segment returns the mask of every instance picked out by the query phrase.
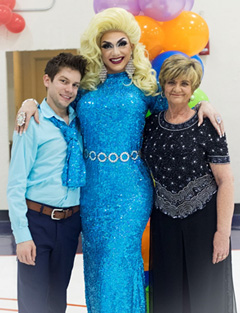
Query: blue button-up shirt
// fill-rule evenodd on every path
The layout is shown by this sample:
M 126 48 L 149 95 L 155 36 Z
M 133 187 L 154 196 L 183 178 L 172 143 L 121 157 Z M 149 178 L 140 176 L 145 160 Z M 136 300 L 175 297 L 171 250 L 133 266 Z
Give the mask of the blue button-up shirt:
M 54 115 L 57 119 L 65 121 L 57 115 L 49 106 L 44 99 L 39 109 L 39 114 L 40 124 L 38 124 L 31 118 L 27 132 L 20 136 L 14 131 L 12 152 L 9 173 L 7 194 L 10 220 L 14 236 L 17 244 L 32 239 L 28 226 L 28 221 L 26 216 L 27 208 L 25 198 L 38 202 L 57 207 L 68 207 L 78 205 L 80 201 L 80 188 L 74 189 L 70 189 L 62 185 L 62 175 L 67 153 L 67 145 L 61 131 L 48 119 Z M 75 118 L 76 114 L 73 108 L 69 107 L 69 124 Z M 79 141 L 82 148 L 82 141 L 79 133 Z

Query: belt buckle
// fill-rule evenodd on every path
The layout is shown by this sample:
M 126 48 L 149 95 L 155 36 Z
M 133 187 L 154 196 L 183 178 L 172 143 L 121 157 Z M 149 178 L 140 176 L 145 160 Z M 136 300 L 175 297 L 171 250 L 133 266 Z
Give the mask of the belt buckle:
M 51 219 L 56 220 L 60 220 L 60 218 L 58 218 L 54 217 L 55 212 L 63 212 L 63 209 L 58 209 L 56 208 L 52 210 L 51 215 Z

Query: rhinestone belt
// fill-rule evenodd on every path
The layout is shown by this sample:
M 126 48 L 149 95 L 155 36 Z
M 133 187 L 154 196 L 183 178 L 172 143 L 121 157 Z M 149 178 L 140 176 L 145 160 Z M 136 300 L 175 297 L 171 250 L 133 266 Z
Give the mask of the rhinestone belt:
M 97 153 L 94 151 L 87 152 L 89 151 L 86 148 L 84 151 L 84 158 L 87 159 L 89 158 L 92 161 L 98 160 L 100 162 L 111 161 L 109 162 L 114 163 L 121 159 L 122 162 L 126 162 L 129 161 L 130 157 L 134 161 L 138 159 L 139 155 L 138 151 L 134 150 L 130 153 L 126 152 L 122 152 L 119 156 L 117 153 L 113 152 L 107 155 L 107 154 L 103 152 Z

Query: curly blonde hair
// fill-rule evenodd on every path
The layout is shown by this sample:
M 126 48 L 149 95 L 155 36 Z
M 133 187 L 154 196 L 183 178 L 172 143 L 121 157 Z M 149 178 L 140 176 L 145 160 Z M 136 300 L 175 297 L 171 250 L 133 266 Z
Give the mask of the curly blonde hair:
M 89 25 L 89 26 L 82 36 L 81 41 L 80 50 L 81 54 L 88 62 L 86 75 L 81 82 L 82 88 L 89 90 L 95 90 L 100 82 L 99 75 L 103 65 L 100 44 L 103 34 L 110 31 L 119 31 L 125 33 L 129 39 L 130 42 L 133 46 L 133 62 L 136 69 L 132 79 L 132 83 L 142 90 L 147 95 L 156 95 L 158 89 L 155 72 L 152 68 L 148 56 L 148 54 L 143 45 L 139 42 L 141 34 L 141 30 L 133 15 L 124 9 L 114 7 L 102 11 L 94 16 Z

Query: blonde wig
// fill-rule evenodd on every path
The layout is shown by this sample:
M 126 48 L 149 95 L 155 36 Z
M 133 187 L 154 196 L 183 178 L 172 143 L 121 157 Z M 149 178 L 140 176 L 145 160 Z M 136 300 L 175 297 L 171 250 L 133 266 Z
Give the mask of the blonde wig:
M 164 91 L 164 87 L 167 81 L 173 80 L 178 78 L 185 79 L 189 80 L 191 84 L 192 93 L 193 92 L 198 88 L 201 82 L 202 76 L 202 67 L 200 63 L 195 59 L 191 59 L 190 57 L 186 57 L 182 55 L 178 54 L 171 56 L 164 61 L 159 75 L 159 82 L 161 86 L 163 91 Z
M 155 71 L 153 70 L 144 46 L 139 42 L 141 34 L 141 31 L 139 26 L 133 15 L 124 9 L 114 7 L 102 11 L 94 16 L 85 32 L 82 36 L 81 40 L 80 51 L 81 55 L 87 59 L 88 63 L 86 74 L 81 83 L 82 88 L 89 90 L 94 90 L 100 82 L 99 75 L 103 65 L 100 44 L 103 34 L 110 31 L 119 31 L 125 33 L 129 39 L 130 42 L 133 46 L 133 62 L 136 69 L 132 79 L 132 83 L 142 90 L 147 95 L 155 95 L 158 89 L 157 84 Z

